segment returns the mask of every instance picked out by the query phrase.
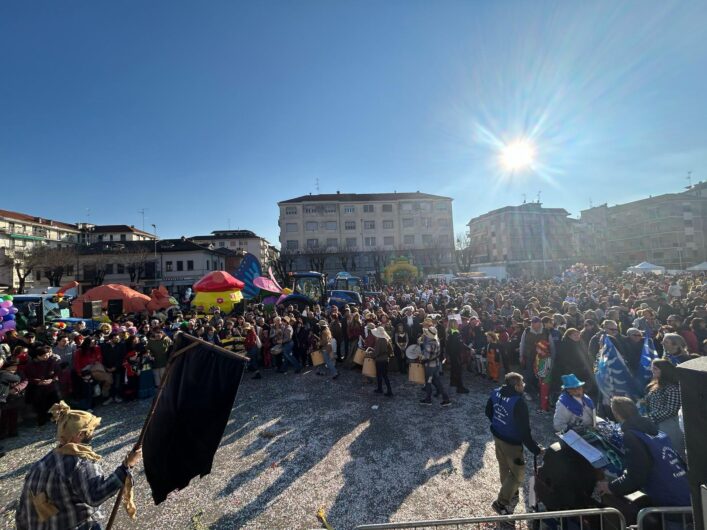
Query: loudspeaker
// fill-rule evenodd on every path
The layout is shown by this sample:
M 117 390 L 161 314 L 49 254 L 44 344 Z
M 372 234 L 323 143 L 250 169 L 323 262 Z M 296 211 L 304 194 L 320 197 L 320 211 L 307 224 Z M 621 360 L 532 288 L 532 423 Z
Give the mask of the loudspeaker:
M 705 433 L 707 433 L 707 357 L 700 357 L 680 364 L 677 368 L 680 385 L 688 465 L 688 476 L 690 484 L 695 526 L 699 530 L 705 530 L 701 500 L 700 486 L 707 483 L 707 451 L 705 451 Z
M 87 318 L 89 319 L 93 318 L 97 318 L 101 316 L 102 305 L 102 301 L 98 300 L 93 301 L 83 301 L 83 318 Z
M 112 299 L 108 301 L 107 310 L 108 316 L 112 319 L 119 316 L 123 313 L 123 299 Z

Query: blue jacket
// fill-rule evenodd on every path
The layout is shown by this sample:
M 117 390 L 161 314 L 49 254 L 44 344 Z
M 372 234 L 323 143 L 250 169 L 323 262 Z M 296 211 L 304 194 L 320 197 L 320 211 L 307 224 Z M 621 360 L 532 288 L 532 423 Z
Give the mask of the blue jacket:
M 490 430 L 495 437 L 512 445 L 523 445 L 531 452 L 536 455 L 540 454 L 541 450 L 537 443 L 533 440 L 530 428 L 528 408 L 521 394 L 512 387 L 505 385 L 492 391 L 486 406 L 486 414 L 491 422 Z

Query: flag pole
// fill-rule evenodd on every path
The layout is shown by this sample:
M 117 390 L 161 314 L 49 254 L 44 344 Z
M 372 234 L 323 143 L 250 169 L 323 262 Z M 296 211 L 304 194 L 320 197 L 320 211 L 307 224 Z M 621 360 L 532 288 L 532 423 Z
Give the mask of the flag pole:
M 247 356 L 226 349 L 194 336 L 179 332 L 179 335 L 185 336 L 191 343 L 172 353 L 167 364 L 164 376 L 162 378 L 156 395 L 143 425 L 137 441 L 133 449 L 134 450 L 141 447 L 148 427 L 153 417 L 164 388 L 171 372 L 171 368 L 175 359 L 190 350 L 203 344 L 220 353 L 237 358 L 246 362 L 250 360 Z M 125 481 L 118 494 L 112 510 L 105 530 L 111 530 L 116 518 L 122 500 L 125 487 Z

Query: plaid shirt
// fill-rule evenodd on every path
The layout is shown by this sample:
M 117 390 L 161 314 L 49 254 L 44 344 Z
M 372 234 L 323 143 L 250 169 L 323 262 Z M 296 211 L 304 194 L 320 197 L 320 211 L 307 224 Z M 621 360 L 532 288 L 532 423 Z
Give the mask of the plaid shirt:
M 656 425 L 672 417 L 677 417 L 681 404 L 681 398 L 680 389 L 677 384 L 668 384 L 666 386 L 654 389 L 647 394 L 645 398 L 649 416 Z
M 118 492 L 121 488 L 129 471 L 125 466 L 121 465 L 110 475 L 104 476 L 102 469 L 98 463 L 75 456 L 62 455 L 53 450 L 32 466 L 25 480 L 16 517 L 17 530 L 88 530 L 103 516 L 98 509 L 100 505 Z M 35 495 L 44 492 L 51 503 L 58 509 L 58 513 L 44 522 L 40 522 L 30 497 L 30 491 Z

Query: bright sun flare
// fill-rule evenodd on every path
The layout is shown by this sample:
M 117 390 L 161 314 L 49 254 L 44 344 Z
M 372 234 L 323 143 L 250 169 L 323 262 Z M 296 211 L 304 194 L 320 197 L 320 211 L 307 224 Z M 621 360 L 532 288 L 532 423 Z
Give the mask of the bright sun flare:
M 535 151 L 533 146 L 528 140 L 518 140 L 503 146 L 500 155 L 501 164 L 506 169 L 512 171 L 525 169 L 530 167 L 533 163 L 535 155 Z

